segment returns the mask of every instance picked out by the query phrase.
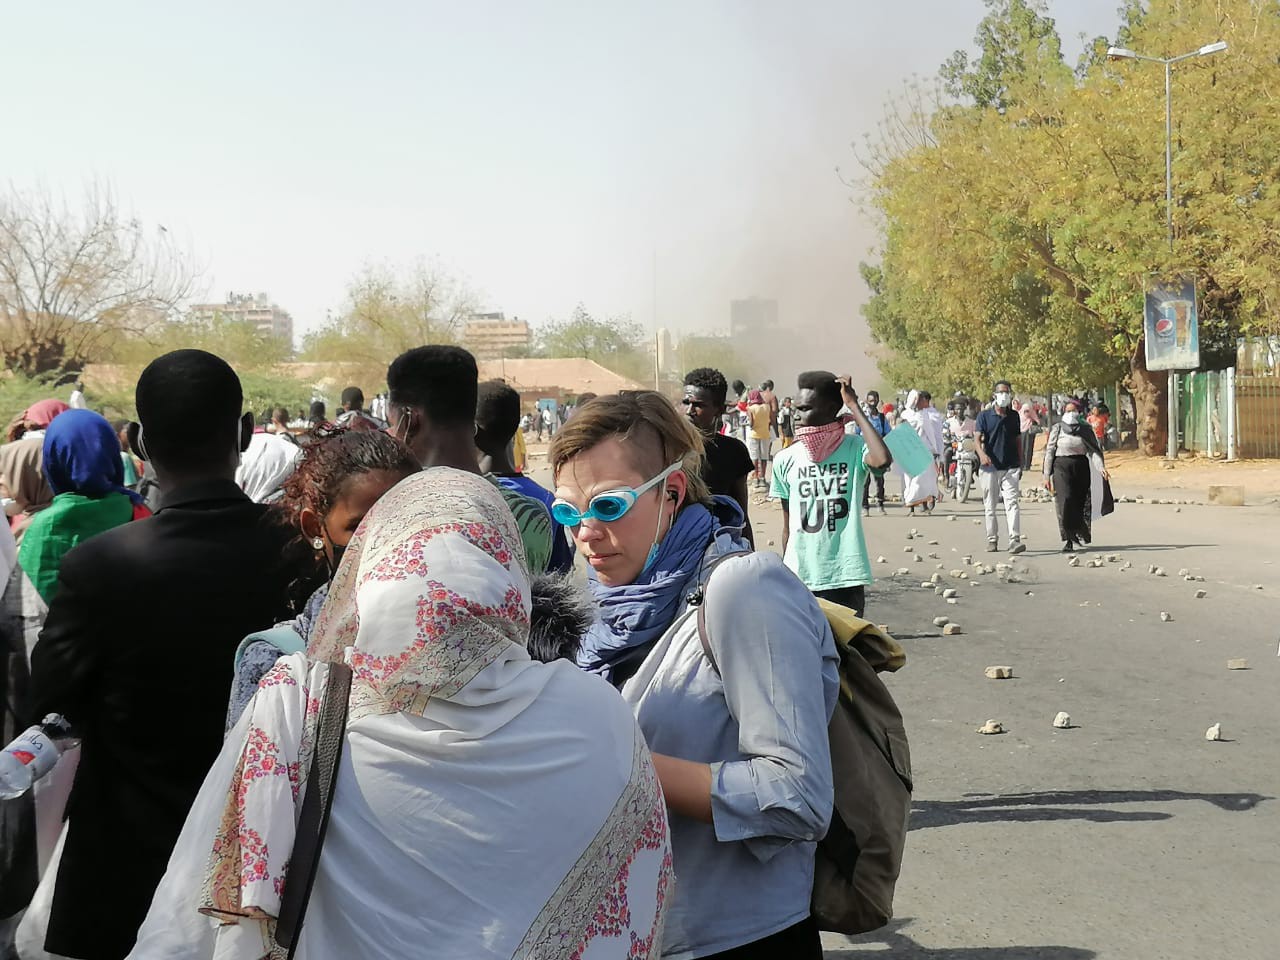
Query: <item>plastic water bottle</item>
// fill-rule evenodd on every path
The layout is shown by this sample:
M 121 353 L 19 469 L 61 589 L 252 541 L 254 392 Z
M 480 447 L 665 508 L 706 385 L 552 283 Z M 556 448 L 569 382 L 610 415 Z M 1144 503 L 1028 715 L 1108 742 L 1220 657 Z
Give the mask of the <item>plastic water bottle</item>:
M 33 784 L 52 770 L 62 752 L 78 744 L 79 740 L 73 737 L 69 722 L 59 714 L 49 714 L 40 723 L 30 727 L 0 752 L 0 799 L 10 799 L 20 796 L 29 790 Z

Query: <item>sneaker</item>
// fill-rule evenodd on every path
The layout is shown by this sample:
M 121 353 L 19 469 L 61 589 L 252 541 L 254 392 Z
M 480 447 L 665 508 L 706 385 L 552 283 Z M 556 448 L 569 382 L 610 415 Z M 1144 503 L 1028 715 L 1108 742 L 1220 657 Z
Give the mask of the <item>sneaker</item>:
M 987 546 L 987 552 L 991 553 L 998 552 L 998 541 L 994 540 L 989 540 Z
M 1011 540 L 1009 551 L 1011 555 L 1017 555 L 1023 553 L 1027 549 L 1026 544 L 1019 539 Z
M 879 513 L 883 516 L 887 515 L 884 504 L 880 502 L 879 507 Z

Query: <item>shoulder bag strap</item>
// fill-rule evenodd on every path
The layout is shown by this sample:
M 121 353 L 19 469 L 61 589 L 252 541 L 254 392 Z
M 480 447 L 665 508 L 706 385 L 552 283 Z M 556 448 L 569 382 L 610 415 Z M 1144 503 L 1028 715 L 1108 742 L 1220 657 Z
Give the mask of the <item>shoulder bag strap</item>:
M 720 671 L 710 644 L 706 621 L 706 593 L 711 573 L 724 561 L 736 557 L 749 555 L 751 551 L 736 551 L 729 553 L 723 554 L 714 559 L 705 569 L 702 577 L 701 588 L 701 598 L 697 606 L 697 628 L 700 643 L 704 653 L 711 665 L 719 676 Z
M 315 748 L 304 797 L 275 932 L 276 943 L 288 950 L 288 958 L 294 958 L 327 827 L 344 739 L 352 672 L 346 664 L 331 663 L 329 669 L 315 734 Z

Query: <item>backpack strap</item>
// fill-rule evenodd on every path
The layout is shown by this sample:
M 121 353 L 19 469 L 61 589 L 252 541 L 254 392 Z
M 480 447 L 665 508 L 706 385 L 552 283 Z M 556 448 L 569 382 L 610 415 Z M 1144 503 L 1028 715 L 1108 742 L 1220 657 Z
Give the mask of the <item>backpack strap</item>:
M 750 555 L 751 551 L 743 550 L 719 555 L 705 567 L 699 584 L 696 620 L 699 639 L 703 652 L 718 676 L 720 671 L 710 644 L 706 620 L 706 593 L 711 573 L 724 561 L 733 558 Z
M 318 866 L 318 861 L 327 828 L 345 732 L 352 672 L 350 667 L 342 663 L 330 663 L 315 734 L 315 749 L 301 811 L 275 933 L 276 944 L 287 949 L 289 959 L 295 955 L 306 910 Z

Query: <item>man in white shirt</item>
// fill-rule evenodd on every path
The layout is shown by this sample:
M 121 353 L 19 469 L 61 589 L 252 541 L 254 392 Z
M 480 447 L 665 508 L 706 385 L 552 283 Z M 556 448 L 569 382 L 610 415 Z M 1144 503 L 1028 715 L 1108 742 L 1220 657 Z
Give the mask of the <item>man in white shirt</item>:
M 77 380 L 71 393 L 68 404 L 71 409 L 85 409 L 87 405 L 83 391 L 83 381 Z

